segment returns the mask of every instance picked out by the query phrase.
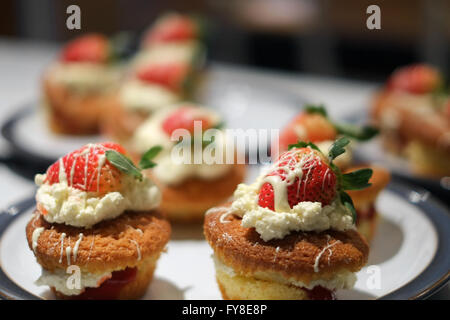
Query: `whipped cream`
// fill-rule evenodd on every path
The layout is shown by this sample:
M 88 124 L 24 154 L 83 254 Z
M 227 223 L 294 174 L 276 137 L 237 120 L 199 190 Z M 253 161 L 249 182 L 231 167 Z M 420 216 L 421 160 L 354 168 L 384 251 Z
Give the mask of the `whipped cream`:
M 83 62 L 78 62 L 74 63 L 60 63 L 54 64 L 49 70 L 50 80 L 75 90 L 83 92 L 102 91 L 107 91 L 116 88 L 119 82 L 121 75 L 120 68 L 107 65 Z
M 180 97 L 175 93 L 164 87 L 156 84 L 149 84 L 136 79 L 127 82 L 123 85 L 120 91 L 120 100 L 125 109 L 139 111 L 143 111 L 149 113 L 158 109 L 179 101 Z
M 151 50 L 143 50 L 135 57 L 133 63 L 132 61 L 133 68 L 138 68 L 143 65 L 147 65 L 156 64 L 177 62 L 182 63 L 190 63 L 193 59 L 199 49 L 199 43 L 192 41 L 187 41 L 185 42 L 173 43 L 169 43 L 159 44 L 155 46 L 151 46 Z
M 324 206 L 319 202 L 312 202 L 308 201 L 300 202 L 291 209 L 287 197 L 287 187 L 294 182 L 297 177 L 301 180 L 306 163 L 313 157 L 318 157 L 314 154 L 304 157 L 292 169 L 287 166 L 279 166 L 277 161 L 269 170 L 285 170 L 286 176 L 284 181 L 277 175 L 267 176 L 265 169 L 252 185 L 240 184 L 234 194 L 235 199 L 231 206 L 231 210 L 237 215 L 242 217 L 242 227 L 254 228 L 265 242 L 273 239 L 281 239 L 293 231 L 315 231 L 319 232 L 324 230 L 331 229 L 342 231 L 354 228 L 353 220 L 351 212 L 341 204 L 338 197 L 329 205 Z M 272 185 L 274 192 L 274 211 L 270 209 L 258 206 L 259 193 L 261 186 L 267 182 Z
M 215 179 L 225 175 L 231 169 L 232 165 L 228 164 L 208 163 L 204 161 L 197 163 L 193 161 L 189 164 L 177 161 L 177 157 L 172 152 L 178 141 L 172 141 L 170 136 L 162 129 L 162 124 L 165 119 L 180 106 L 173 106 L 166 109 L 158 111 L 138 128 L 135 132 L 131 142 L 133 149 L 139 153 L 143 153 L 151 147 L 155 145 L 161 145 L 163 149 L 154 160 L 158 165 L 153 169 L 153 173 L 159 181 L 165 184 L 174 185 L 178 184 L 192 177 L 197 177 L 203 179 Z M 208 109 L 196 107 L 196 110 L 204 116 L 208 117 L 211 123 L 217 123 L 221 120 L 218 115 Z M 214 143 L 216 149 L 221 148 L 225 153 L 226 143 L 224 134 L 216 136 Z M 192 152 L 192 158 L 194 158 L 194 152 Z M 202 150 L 197 151 L 202 153 Z
M 79 295 L 88 287 L 96 288 L 100 286 L 103 282 L 112 277 L 112 273 L 108 272 L 97 274 L 90 273 L 81 271 L 80 276 L 80 282 L 77 284 L 75 280 L 73 284 L 68 277 L 74 277 L 74 274 L 66 273 L 64 269 L 56 269 L 52 272 L 42 269 L 42 273 L 40 277 L 35 281 L 36 285 L 53 287 L 59 292 L 65 295 Z
M 149 179 L 145 178 L 141 181 L 127 176 L 124 177 L 123 189 L 119 192 L 110 192 L 101 197 L 97 197 L 90 193 L 69 186 L 67 182 L 60 179 L 61 182 L 50 185 L 42 182 L 45 180 L 45 175 L 36 175 L 35 182 L 39 187 L 36 194 L 36 201 L 46 212 L 43 216 L 45 220 L 51 223 L 62 223 L 73 226 L 89 228 L 101 221 L 115 218 L 127 210 L 137 211 L 150 210 L 156 208 L 159 204 L 161 197 L 160 191 Z

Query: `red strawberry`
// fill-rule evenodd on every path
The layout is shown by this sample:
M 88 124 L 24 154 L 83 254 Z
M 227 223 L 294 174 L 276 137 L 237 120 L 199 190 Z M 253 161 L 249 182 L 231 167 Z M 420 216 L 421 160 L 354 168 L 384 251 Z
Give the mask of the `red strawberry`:
M 422 64 L 417 64 L 398 69 L 393 73 L 388 81 L 387 86 L 388 90 L 397 90 L 404 91 L 416 94 L 424 94 L 432 91 L 440 86 L 442 81 L 441 75 L 435 68 Z
M 323 206 L 330 204 L 336 196 L 337 192 L 337 176 L 321 154 L 317 151 L 310 148 L 295 148 L 281 155 L 277 162 L 276 169 L 268 174 L 266 177 L 275 176 L 279 176 L 281 180 L 292 179 L 287 181 L 287 199 L 290 207 L 292 208 L 300 202 L 306 201 L 317 202 L 321 202 Z M 265 182 L 260 189 L 258 205 L 275 211 L 274 196 L 274 190 L 271 183 Z M 302 173 L 301 179 L 297 176 L 293 177 L 288 174 L 300 166 Z
M 202 131 L 206 130 L 212 126 L 209 119 L 198 111 L 195 107 L 183 107 L 178 109 L 172 113 L 163 121 L 162 126 L 163 130 L 170 136 L 176 129 L 187 129 L 190 133 L 194 133 L 194 121 L 202 121 Z
M 119 170 L 106 159 L 105 152 L 108 150 L 114 150 L 125 155 L 126 152 L 122 146 L 114 143 L 101 143 L 95 144 L 87 145 L 79 149 L 68 154 L 49 167 L 46 173 L 46 178 L 45 182 L 51 184 L 62 182 L 61 180 L 65 180 L 69 186 L 83 191 L 95 193 L 101 195 L 114 191 L 120 190 L 122 185 L 122 177 L 123 173 Z
M 188 72 L 188 67 L 186 64 L 174 63 L 168 63 L 164 64 L 154 64 L 146 66 L 137 71 L 137 77 L 141 80 L 145 82 L 158 84 L 166 87 L 171 90 L 178 92 L 182 89 L 183 82 Z
M 197 32 L 197 28 L 195 23 L 189 18 L 185 16 L 179 15 L 170 15 L 157 22 L 155 26 L 150 31 L 146 37 L 144 41 L 145 45 L 149 45 L 154 43 L 163 42 L 173 42 L 184 41 L 192 39 L 196 36 Z
M 292 122 L 281 132 L 280 139 L 280 150 L 283 151 L 287 150 L 290 144 L 294 144 L 298 141 L 301 140 L 313 142 L 319 142 L 327 140 L 334 140 L 337 134 L 336 130 L 332 123 L 323 115 L 316 113 L 312 113 L 302 112 L 294 118 Z
M 103 63 L 107 61 L 109 53 L 108 52 L 108 42 L 107 38 L 101 35 L 97 34 L 88 34 L 80 37 L 68 43 L 64 48 L 61 54 L 61 60 L 64 62 L 84 62 Z

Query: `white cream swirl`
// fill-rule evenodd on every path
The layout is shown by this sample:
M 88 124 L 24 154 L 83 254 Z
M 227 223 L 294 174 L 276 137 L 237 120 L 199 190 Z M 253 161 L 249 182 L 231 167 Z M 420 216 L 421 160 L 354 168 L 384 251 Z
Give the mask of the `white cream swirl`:
M 124 185 L 121 191 L 111 192 L 99 197 L 87 192 L 71 187 L 65 181 L 53 184 L 41 183 L 45 175 L 38 175 L 35 179 L 37 184 L 40 186 L 36 194 L 36 202 L 45 210 L 44 219 L 51 223 L 63 223 L 71 226 L 89 228 L 101 221 L 115 218 L 127 210 L 135 211 L 152 210 L 158 206 L 161 198 L 160 190 L 149 179 L 145 178 L 141 181 L 128 176 L 124 178 Z
M 83 62 L 76 62 L 72 63 L 57 63 L 52 66 L 49 71 L 49 79 L 64 86 L 82 93 L 105 91 L 113 90 L 118 86 L 121 75 L 120 67 L 107 65 Z
M 180 101 L 181 97 L 175 93 L 164 87 L 156 84 L 151 84 L 145 83 L 137 79 L 133 79 L 123 84 L 123 85 L 120 91 L 120 100 L 125 109 L 150 113 L 158 109 L 174 103 Z
M 203 155 L 203 150 L 191 152 L 191 148 L 189 148 L 189 157 L 188 161 L 181 161 L 182 155 L 174 154 L 183 148 L 175 149 L 176 141 L 172 140 L 170 136 L 162 129 L 162 123 L 170 114 L 182 106 L 193 106 L 184 104 L 169 107 L 157 112 L 139 127 L 137 128 L 131 142 L 133 149 L 142 154 L 151 147 L 155 145 L 160 145 L 164 148 L 154 160 L 158 165 L 152 170 L 158 180 L 165 184 L 171 185 L 175 185 L 180 183 L 191 177 L 197 177 L 205 180 L 218 178 L 225 175 L 231 169 L 232 165 L 228 164 L 214 163 L 203 161 L 200 163 L 194 163 L 193 159 L 197 153 L 198 158 Z M 196 106 L 196 111 L 209 119 L 211 123 L 217 123 L 221 120 L 218 115 L 207 109 Z M 220 149 L 225 152 L 226 145 L 225 134 L 215 135 L 214 146 L 216 150 Z
M 66 273 L 64 269 L 56 269 L 52 272 L 42 269 L 42 274 L 35 283 L 40 286 L 48 286 L 53 287 L 59 292 L 63 294 L 68 296 L 81 294 L 87 287 L 97 288 L 104 282 L 112 277 L 112 273 L 108 272 L 96 274 L 81 271 L 80 277 L 78 285 L 76 282 L 72 283 L 69 278 L 71 275 L 70 273 Z

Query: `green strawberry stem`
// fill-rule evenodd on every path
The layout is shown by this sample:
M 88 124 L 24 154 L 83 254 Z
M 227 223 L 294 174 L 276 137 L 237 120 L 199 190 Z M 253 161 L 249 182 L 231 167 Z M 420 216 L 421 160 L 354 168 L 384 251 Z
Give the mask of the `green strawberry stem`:
M 135 166 L 133 162 L 127 157 L 121 153 L 114 150 L 107 150 L 105 153 L 107 160 L 112 164 L 118 169 L 126 174 L 130 175 L 142 181 L 143 177 L 141 170 L 155 167 L 157 165 L 152 161 L 162 149 L 162 147 L 158 145 L 159 146 L 154 146 L 144 153 L 139 163 L 139 167 Z
M 316 113 L 321 115 L 330 121 L 330 122 L 335 128 L 338 133 L 360 141 L 365 141 L 369 140 L 378 134 L 379 130 L 374 127 L 370 126 L 359 126 L 352 124 L 346 123 L 346 124 L 335 122 L 328 118 L 328 114 L 325 107 L 321 104 L 322 105 L 306 105 L 304 108 L 307 113 L 312 114 Z
M 144 179 L 140 169 L 135 166 L 131 160 L 122 154 L 114 150 L 107 150 L 105 153 L 108 160 L 108 161 L 121 171 L 138 179 L 140 180 Z
M 140 168 L 142 169 L 146 169 L 155 167 L 157 165 L 156 163 L 152 161 L 162 150 L 163 149 L 161 146 L 157 145 L 158 146 L 154 146 L 144 153 L 139 163 Z

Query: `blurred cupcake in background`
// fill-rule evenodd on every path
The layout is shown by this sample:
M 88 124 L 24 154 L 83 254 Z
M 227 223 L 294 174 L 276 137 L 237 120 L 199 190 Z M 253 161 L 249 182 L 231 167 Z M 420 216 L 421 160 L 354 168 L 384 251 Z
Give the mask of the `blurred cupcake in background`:
M 189 17 L 175 14 L 171 14 L 158 20 L 144 37 L 143 43 L 150 42 L 152 44 L 143 45 L 130 63 L 127 77 L 120 89 L 114 107 L 114 112 L 108 113 L 103 122 L 103 130 L 105 134 L 118 141 L 124 142 L 132 136 L 135 129 L 149 116 L 158 110 L 167 106 L 193 97 L 200 79 L 205 57 L 205 48 L 195 33 L 179 30 L 184 24 L 177 20 L 191 21 Z M 190 35 L 185 37 L 179 34 Z M 176 35 L 171 35 L 172 31 Z
M 372 108 L 372 118 L 380 130 L 383 144 L 388 150 L 407 159 L 413 172 L 419 175 L 427 177 L 438 178 L 450 175 L 450 97 L 442 75 L 438 70 L 430 66 L 422 64 L 418 64 L 397 69 L 391 76 L 383 88 L 374 98 Z
M 98 133 L 101 119 L 104 113 L 108 111 L 109 106 L 113 104 L 121 76 L 121 69 L 116 58 L 115 48 L 112 42 L 104 36 L 99 34 L 87 34 L 75 39 L 67 44 L 62 50 L 58 58 L 45 72 L 43 79 L 43 101 L 51 130 L 56 133 L 78 135 L 93 134 Z
M 151 146 L 160 145 L 162 150 L 154 160 L 158 164 L 151 173 L 152 177 L 160 187 L 162 194 L 161 209 L 171 221 L 182 222 L 192 221 L 193 222 L 202 221 L 205 211 L 210 208 L 227 200 L 233 193 L 237 185 L 243 181 L 246 169 L 244 164 L 236 164 L 235 152 L 231 163 L 227 164 L 225 159 L 227 150 L 226 137 L 222 127 L 222 122 L 220 116 L 211 110 L 189 103 L 182 103 L 159 111 L 145 121 L 136 131 L 130 143 L 130 148 L 138 157 Z M 177 135 L 177 130 L 182 133 L 187 133 L 191 136 L 182 138 Z M 212 129 L 213 136 L 207 135 L 208 129 Z M 212 155 L 211 159 L 205 159 L 205 154 Z

